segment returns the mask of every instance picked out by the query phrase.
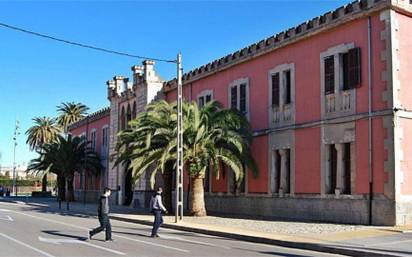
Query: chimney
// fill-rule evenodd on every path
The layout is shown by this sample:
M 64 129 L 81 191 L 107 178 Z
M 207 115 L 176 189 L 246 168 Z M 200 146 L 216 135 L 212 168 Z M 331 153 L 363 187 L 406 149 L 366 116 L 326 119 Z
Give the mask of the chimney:
M 115 83 L 115 86 L 117 94 L 119 94 L 119 95 L 127 90 L 128 86 L 127 84 L 129 79 L 124 77 L 125 76 L 114 76 L 113 79 Z
M 115 87 L 115 81 L 113 80 L 109 80 L 105 83 L 107 84 L 108 96 L 109 99 L 115 95 L 116 94 Z
M 152 60 L 145 60 L 144 62 L 143 60 L 144 72 L 144 76 L 145 80 L 149 80 L 151 78 L 155 76 L 154 67 L 155 62 Z
M 135 65 L 131 67 L 131 69 L 133 72 L 133 84 L 136 85 L 137 85 L 140 78 L 142 78 L 144 71 L 144 67 L 139 65 Z

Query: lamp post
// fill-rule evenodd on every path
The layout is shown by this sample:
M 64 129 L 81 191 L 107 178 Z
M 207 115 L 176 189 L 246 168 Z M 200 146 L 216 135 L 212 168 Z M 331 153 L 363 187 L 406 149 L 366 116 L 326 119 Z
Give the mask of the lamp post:
M 17 196 L 16 183 L 16 154 L 17 140 L 17 136 L 21 133 L 18 131 L 19 127 L 19 122 L 20 121 L 16 120 L 14 134 L 13 140 L 14 142 L 13 161 L 13 182 L 12 191 L 15 196 Z
M 176 177 L 176 194 L 175 217 L 175 222 L 181 221 L 183 218 L 183 127 L 182 129 L 183 123 L 182 100 L 183 100 L 182 91 L 182 70 L 181 53 L 179 53 L 176 60 L 177 66 L 177 127 L 177 154 Z

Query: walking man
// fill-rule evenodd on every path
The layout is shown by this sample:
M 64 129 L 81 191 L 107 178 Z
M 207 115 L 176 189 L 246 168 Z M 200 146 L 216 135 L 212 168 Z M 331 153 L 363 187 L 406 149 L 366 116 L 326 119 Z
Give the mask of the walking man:
M 154 217 L 153 229 L 152 230 L 151 237 L 159 237 L 158 233 L 157 235 L 158 230 L 163 222 L 162 211 L 166 213 L 167 213 L 167 211 L 162 202 L 162 198 L 161 196 L 162 192 L 162 188 L 158 188 L 156 194 L 152 196 L 150 203 L 151 212 L 153 213 Z
M 113 241 L 112 239 L 111 230 L 111 226 L 109 218 L 109 197 L 111 193 L 111 189 L 106 187 L 104 190 L 104 192 L 100 198 L 99 202 L 98 211 L 98 216 L 100 224 L 100 226 L 90 231 L 89 232 L 89 240 L 91 240 L 94 235 L 101 232 L 105 229 L 105 241 Z

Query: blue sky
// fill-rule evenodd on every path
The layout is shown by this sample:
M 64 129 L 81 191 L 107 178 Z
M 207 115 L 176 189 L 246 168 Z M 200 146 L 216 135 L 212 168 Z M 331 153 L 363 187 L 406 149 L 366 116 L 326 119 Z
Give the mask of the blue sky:
M 0 22 L 70 40 L 140 55 L 170 59 L 175 58 L 177 52 L 182 50 L 184 71 L 187 71 L 307 20 L 349 2 L 340 0 L 294 1 L 283 1 L 112 1 L 0 1 Z M 32 124 L 31 119 L 37 116 L 56 116 L 56 106 L 65 101 L 83 102 L 93 111 L 108 105 L 105 82 L 115 75 L 131 76 L 130 66 L 140 64 L 141 60 L 112 55 L 67 45 L 23 34 L 0 27 L 0 140 L 1 166 L 11 166 L 13 159 L 13 136 L 15 120 L 19 118 L 21 125 L 17 151 L 17 164 L 26 163 L 35 156 L 25 143 L 26 137 L 24 133 Z M 170 79 L 175 76 L 175 67 L 170 64 L 157 63 L 156 68 L 163 78 Z

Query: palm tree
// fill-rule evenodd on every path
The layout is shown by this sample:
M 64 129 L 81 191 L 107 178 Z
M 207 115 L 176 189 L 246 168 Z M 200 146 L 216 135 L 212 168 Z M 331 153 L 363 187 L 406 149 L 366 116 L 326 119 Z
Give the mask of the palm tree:
M 32 119 L 35 124 L 26 131 L 27 138 L 26 143 L 29 144 L 31 151 L 36 149 L 44 144 L 51 143 L 56 141 L 58 136 L 61 132 L 60 128 L 57 126 L 55 118 L 45 117 L 36 117 Z
M 87 106 L 81 103 L 68 102 L 66 103 L 61 103 L 61 105 L 57 107 L 57 111 L 59 114 L 58 119 L 58 123 L 61 127 L 65 133 L 67 133 L 67 129 L 69 125 L 80 120 L 86 116 L 89 109 Z
M 56 119 L 47 117 L 36 117 L 32 119 L 35 124 L 26 131 L 27 138 L 26 143 L 29 144 L 31 150 L 39 150 L 42 145 L 46 144 L 56 142 L 59 134 L 61 133 L 60 127 L 56 123 Z M 47 173 L 44 173 L 42 181 L 42 191 L 44 194 L 47 190 Z
M 58 142 L 46 145 L 43 149 L 44 150 L 39 152 L 40 156 L 39 158 L 32 160 L 29 166 L 29 170 L 38 171 L 50 171 L 55 172 L 64 177 L 67 184 L 67 190 L 66 201 L 74 201 L 74 189 L 73 185 L 75 172 L 87 171 L 96 174 L 100 171 L 101 166 L 98 156 L 85 140 L 79 137 L 73 137 L 69 134 L 66 138 L 60 135 Z
M 220 103 L 214 101 L 207 104 L 200 110 L 196 103 L 183 103 L 183 110 L 184 164 L 188 169 L 188 173 L 193 183 L 192 199 L 190 209 L 192 215 L 199 216 L 206 215 L 203 183 L 207 166 L 212 167 L 216 177 L 219 178 L 220 171 L 219 166 L 223 164 L 229 166 L 234 173 L 238 185 L 243 180 L 245 164 L 257 176 L 258 170 L 256 164 L 251 155 L 250 146 L 252 138 L 250 125 L 246 118 L 239 112 L 235 110 L 224 110 Z M 120 133 L 118 148 L 120 155 L 117 162 L 131 161 L 130 167 L 136 180 L 150 167 L 152 167 L 151 184 L 154 184 L 155 175 L 157 171 L 164 173 L 167 165 L 176 162 L 176 117 L 176 103 L 171 104 L 161 101 L 148 106 L 147 110 L 131 123 L 130 129 Z
M 53 165 L 58 159 L 57 155 L 58 145 L 57 143 L 52 143 L 48 144 L 44 144 L 37 147 L 36 151 L 38 154 L 37 158 L 31 160 L 27 168 L 27 172 L 36 175 L 40 175 L 45 176 L 48 172 L 56 174 L 57 178 L 58 198 L 63 201 L 65 200 L 65 179 L 64 175 L 61 170 L 57 169 L 55 165 Z

